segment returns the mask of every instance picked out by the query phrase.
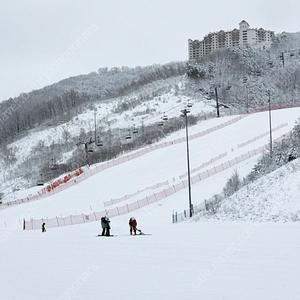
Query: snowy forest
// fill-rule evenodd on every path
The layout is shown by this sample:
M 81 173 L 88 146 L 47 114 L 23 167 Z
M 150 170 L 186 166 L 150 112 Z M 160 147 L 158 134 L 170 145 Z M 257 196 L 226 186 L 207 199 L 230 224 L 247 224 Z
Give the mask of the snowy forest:
M 0 102 L 0 141 L 1 153 L 0 160 L 2 167 L 0 177 L 7 185 L 2 193 L 10 191 L 10 187 L 19 188 L 35 185 L 42 173 L 42 180 L 47 181 L 86 164 L 86 155 L 84 147 L 78 147 L 78 141 L 90 136 L 95 144 L 102 145 L 89 153 L 89 164 L 107 160 L 133 149 L 156 142 L 161 138 L 184 127 L 184 120 L 177 116 L 169 117 L 162 128 L 156 125 L 164 114 L 158 105 L 165 102 L 170 110 L 180 103 L 185 104 L 189 102 L 204 102 L 215 108 L 216 91 L 223 115 L 249 113 L 268 109 L 268 100 L 273 108 L 300 106 L 300 33 L 283 33 L 276 36 L 270 44 L 265 43 L 250 47 L 222 49 L 196 61 L 174 62 L 164 65 L 155 65 L 144 67 L 101 68 L 96 72 L 69 78 L 52 85 Z M 250 179 L 267 170 L 292 158 L 299 157 L 299 124 L 290 140 L 274 149 L 276 160 L 271 162 L 265 157 L 259 162 Z M 204 119 L 216 117 L 214 111 L 195 115 L 192 110 L 189 119 L 190 126 Z M 139 131 L 134 143 L 129 143 L 123 139 L 130 127 Z M 38 132 L 41 139 L 35 138 L 34 142 L 24 142 L 29 135 Z M 48 139 L 47 129 L 61 128 L 57 134 Z M 77 131 L 73 133 L 71 126 L 76 123 L 79 127 Z M 122 124 L 116 125 L 121 115 L 124 120 Z M 93 121 L 97 110 L 97 129 Z M 142 121 L 138 124 L 136 117 L 140 117 Z M 89 115 L 89 119 L 83 118 L 84 114 Z M 131 113 L 136 108 L 142 108 L 138 111 Z

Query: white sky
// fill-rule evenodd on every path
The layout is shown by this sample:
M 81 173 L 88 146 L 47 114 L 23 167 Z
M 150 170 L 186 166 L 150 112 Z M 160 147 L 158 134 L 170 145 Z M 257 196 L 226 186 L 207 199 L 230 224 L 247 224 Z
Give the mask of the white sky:
M 100 67 L 127 66 L 133 67 L 187 60 L 187 42 L 188 38 L 201 39 L 207 32 L 237 28 L 240 21 L 244 19 L 249 22 L 251 27 L 260 27 L 273 30 L 277 33 L 282 31 L 293 32 L 299 31 L 298 20 L 298 14 L 300 10 L 300 3 L 294 0 L 278 1 L 262 1 L 256 0 L 245 2 L 230 0 L 201 1 L 197 0 L 112 0 L 108 1 L 98 0 L 53 0 L 49 1 L 41 0 L 1 0 L 0 19 L 0 101 L 44 86 L 68 77 L 95 71 Z M 79 43 L 78 39 L 85 34 L 86 38 Z

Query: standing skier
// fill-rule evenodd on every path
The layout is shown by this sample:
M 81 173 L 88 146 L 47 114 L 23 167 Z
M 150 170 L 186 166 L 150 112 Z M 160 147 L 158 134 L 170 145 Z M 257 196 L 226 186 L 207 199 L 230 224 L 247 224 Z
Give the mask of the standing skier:
M 107 235 L 105 236 L 110 236 L 110 223 L 109 225 L 110 221 L 109 218 L 106 216 L 101 218 L 102 235 L 102 236 Z
M 129 221 L 130 230 L 130 234 L 131 236 L 133 231 L 136 236 L 137 225 L 137 222 L 135 218 L 133 217 L 131 217 Z
M 41 230 L 42 228 L 42 232 L 46 232 L 45 225 L 45 223 L 42 223 Z

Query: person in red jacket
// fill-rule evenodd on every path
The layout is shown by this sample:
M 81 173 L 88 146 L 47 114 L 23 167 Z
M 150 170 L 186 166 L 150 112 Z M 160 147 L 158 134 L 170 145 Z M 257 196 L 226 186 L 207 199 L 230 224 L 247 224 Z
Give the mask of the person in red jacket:
M 133 231 L 136 236 L 137 225 L 137 222 L 135 218 L 133 217 L 131 217 L 129 221 L 130 230 L 130 234 L 131 236 Z

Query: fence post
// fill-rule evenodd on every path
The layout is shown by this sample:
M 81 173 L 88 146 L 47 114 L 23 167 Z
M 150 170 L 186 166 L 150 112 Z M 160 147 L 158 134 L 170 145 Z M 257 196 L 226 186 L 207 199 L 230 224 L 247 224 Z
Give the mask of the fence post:
M 23 218 L 23 230 L 25 230 L 25 218 Z

